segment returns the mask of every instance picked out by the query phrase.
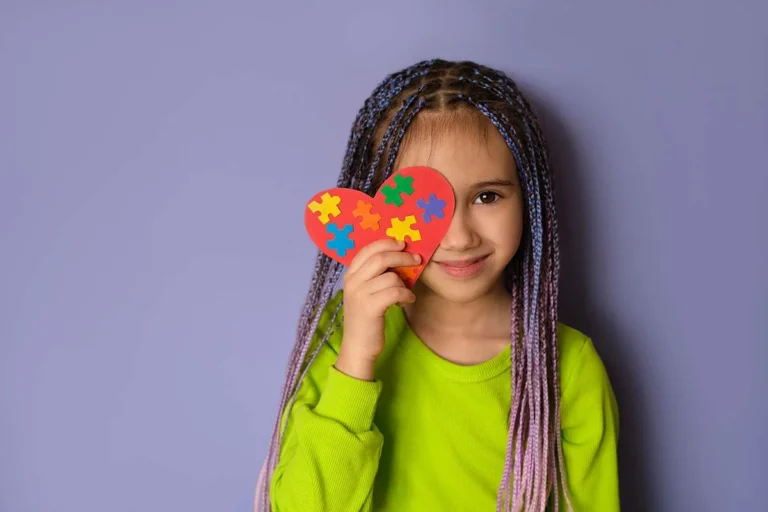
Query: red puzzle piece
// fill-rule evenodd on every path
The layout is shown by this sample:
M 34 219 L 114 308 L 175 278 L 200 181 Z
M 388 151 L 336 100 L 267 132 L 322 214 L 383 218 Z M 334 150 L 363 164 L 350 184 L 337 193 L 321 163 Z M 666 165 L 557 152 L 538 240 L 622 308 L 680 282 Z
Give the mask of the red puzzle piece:
M 305 226 L 312 240 L 327 255 L 345 265 L 349 264 L 362 247 L 376 240 L 388 237 L 406 241 L 405 252 L 421 254 L 422 262 L 419 266 L 394 269 L 410 289 L 433 254 L 448 229 L 455 210 L 455 201 L 452 187 L 442 174 L 430 167 L 412 167 L 399 170 L 388 178 L 373 198 L 361 192 L 351 189 L 335 188 L 318 193 L 309 201 L 305 210 Z

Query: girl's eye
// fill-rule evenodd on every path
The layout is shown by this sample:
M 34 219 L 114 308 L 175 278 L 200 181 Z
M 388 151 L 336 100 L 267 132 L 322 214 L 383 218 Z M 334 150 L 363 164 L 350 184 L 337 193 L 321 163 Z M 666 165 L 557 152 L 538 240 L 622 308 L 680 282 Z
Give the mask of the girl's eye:
M 479 194 L 476 198 L 474 202 L 476 204 L 491 204 L 496 202 L 500 199 L 500 195 L 495 192 L 487 191 Z

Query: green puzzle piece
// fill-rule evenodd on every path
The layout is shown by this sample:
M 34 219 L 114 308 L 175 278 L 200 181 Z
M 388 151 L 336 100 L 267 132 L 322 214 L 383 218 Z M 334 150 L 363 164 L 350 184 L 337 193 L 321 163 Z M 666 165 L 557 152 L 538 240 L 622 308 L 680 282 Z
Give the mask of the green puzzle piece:
M 385 197 L 385 204 L 393 204 L 399 207 L 403 204 L 403 200 L 401 194 L 409 195 L 413 194 L 414 190 L 412 185 L 413 181 L 413 176 L 403 176 L 398 174 L 394 176 L 396 187 L 394 188 L 389 185 L 386 185 L 380 190 Z

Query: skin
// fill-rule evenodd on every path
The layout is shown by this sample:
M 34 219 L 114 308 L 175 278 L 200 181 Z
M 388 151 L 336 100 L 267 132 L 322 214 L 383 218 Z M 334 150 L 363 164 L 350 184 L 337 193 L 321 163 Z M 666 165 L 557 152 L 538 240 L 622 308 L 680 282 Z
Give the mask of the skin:
M 492 126 L 486 127 L 485 136 L 458 123 L 442 123 L 447 129 L 441 130 L 438 136 L 415 138 L 401 150 L 396 168 L 424 165 L 438 169 L 453 186 L 456 202 L 456 210 L 449 229 L 423 272 L 412 293 L 389 268 L 419 264 L 411 255 L 402 251 L 404 245 L 393 240 L 382 240 L 365 247 L 352 262 L 344 279 L 345 327 L 340 353 L 336 365 L 337 369 L 355 378 L 373 381 L 375 361 L 384 346 L 383 321 L 386 310 L 397 303 L 403 306 L 411 328 L 428 347 L 441 357 L 458 364 L 476 364 L 494 357 L 509 343 L 511 299 L 503 284 L 503 271 L 519 249 L 524 227 L 524 207 L 514 159 L 504 140 Z M 480 272 L 468 278 L 457 278 L 444 271 L 441 263 L 470 260 L 485 256 Z

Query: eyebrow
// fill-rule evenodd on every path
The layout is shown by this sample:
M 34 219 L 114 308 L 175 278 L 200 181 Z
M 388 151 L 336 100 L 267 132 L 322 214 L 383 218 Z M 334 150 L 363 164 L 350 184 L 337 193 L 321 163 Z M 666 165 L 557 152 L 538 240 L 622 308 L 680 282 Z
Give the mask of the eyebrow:
M 499 187 L 511 187 L 515 186 L 515 182 L 511 180 L 507 179 L 495 179 L 493 180 L 489 180 L 476 183 L 471 186 L 474 188 Z

